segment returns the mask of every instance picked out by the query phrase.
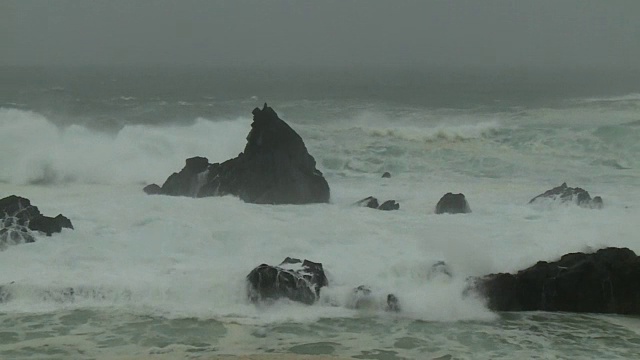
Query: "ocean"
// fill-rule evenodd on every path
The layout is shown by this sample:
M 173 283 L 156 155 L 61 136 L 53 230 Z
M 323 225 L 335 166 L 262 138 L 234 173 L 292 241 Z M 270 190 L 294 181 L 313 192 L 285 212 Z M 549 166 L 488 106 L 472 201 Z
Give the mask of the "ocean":
M 0 252 L 0 359 L 209 359 L 223 355 L 316 355 L 363 359 L 640 359 L 640 319 L 634 316 L 535 312 L 496 313 L 487 309 L 482 299 L 463 295 L 470 277 L 524 269 L 539 260 L 554 260 L 566 253 L 615 246 L 640 251 L 640 75 L 614 72 L 527 70 L 376 69 L 108 68 L 36 68 L 7 67 L 0 69 L 0 198 L 14 194 L 26 197 L 46 215 L 65 214 L 76 228 L 48 237 L 39 234 L 35 243 L 15 245 Z M 302 138 L 331 187 L 331 203 L 307 205 L 254 205 L 233 197 L 201 198 L 147 196 L 141 189 L 148 183 L 161 183 L 191 156 L 206 156 L 210 162 L 221 162 L 243 152 L 252 119 L 251 110 L 267 102 Z M 276 265 L 288 256 L 322 263 L 330 281 L 316 304 L 310 306 L 284 301 L 256 306 L 247 299 L 245 276 L 261 263 Z M 529 205 L 529 199 L 564 182 L 604 198 L 602 211 L 552 203 Z M 351 294 L 361 284 L 371 288 L 374 296 L 397 295 L 402 311 L 393 314 L 373 305 L 364 309 L 353 309 Z M 473 213 L 460 215 L 434 215 L 435 203 L 447 192 L 464 193 Z M 399 201 L 399 211 L 378 211 L 353 205 L 368 196 Z M 431 266 L 443 260 L 453 276 L 432 273 Z

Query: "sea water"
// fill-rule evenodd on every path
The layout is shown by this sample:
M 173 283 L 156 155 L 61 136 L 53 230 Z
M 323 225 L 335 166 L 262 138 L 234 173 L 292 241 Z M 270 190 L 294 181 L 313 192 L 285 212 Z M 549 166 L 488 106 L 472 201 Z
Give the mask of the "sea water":
M 566 253 L 617 245 L 640 252 L 640 93 L 626 87 L 578 86 L 567 80 L 564 92 L 551 85 L 538 90 L 530 81 L 498 83 L 491 79 L 450 82 L 419 73 L 410 82 L 405 74 L 369 75 L 273 72 L 246 74 L 242 72 L 122 69 L 4 70 L 0 114 L 0 198 L 14 194 L 29 198 L 45 215 L 65 214 L 76 228 L 49 237 L 39 234 L 35 243 L 12 246 L 0 253 L 0 359 L 79 359 L 145 357 L 180 359 L 249 354 L 331 355 L 364 359 L 640 358 L 640 320 L 631 316 L 534 312 L 497 314 L 487 309 L 482 299 L 465 294 L 469 277 L 521 270 L 540 260 L 553 260 Z M 329 204 L 271 206 L 247 204 L 234 197 L 204 198 L 149 196 L 142 192 L 143 185 L 164 182 L 168 175 L 182 168 L 187 157 L 202 156 L 218 163 L 242 153 L 251 124 L 251 110 L 266 101 L 302 137 L 332 189 Z M 261 263 L 276 265 L 289 256 L 322 263 L 330 281 L 311 307 L 284 300 L 268 305 L 253 305 L 247 298 L 245 276 Z M 604 198 L 602 211 L 558 204 L 528 205 L 529 199 L 564 182 Z M 382 306 L 353 309 L 353 288 L 366 284 L 378 300 L 393 292 L 398 298 L 402 311 L 389 313 Z M 434 215 L 435 204 L 446 192 L 465 193 L 473 213 L 463 215 Z M 399 211 L 378 211 L 353 205 L 368 196 L 399 201 Z M 446 262 L 451 276 L 432 272 L 433 263 Z

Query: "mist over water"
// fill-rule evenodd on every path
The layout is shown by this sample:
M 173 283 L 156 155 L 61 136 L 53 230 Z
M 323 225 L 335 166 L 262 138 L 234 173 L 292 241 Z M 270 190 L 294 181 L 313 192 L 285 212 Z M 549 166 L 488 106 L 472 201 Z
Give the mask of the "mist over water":
M 468 277 L 524 269 L 539 260 L 552 260 L 568 252 L 595 250 L 604 246 L 625 246 L 639 253 L 638 226 L 640 194 L 640 89 L 618 72 L 582 78 L 583 73 L 525 75 L 488 73 L 482 75 L 407 71 L 353 72 L 345 70 L 293 71 L 285 77 L 280 70 L 243 71 L 104 69 L 43 69 L 0 72 L 7 93 L 0 101 L 0 197 L 16 194 L 29 198 L 45 214 L 63 213 L 73 221 L 75 229 L 0 251 L 0 285 L 11 297 L 0 305 L 0 319 L 11 334 L 0 346 L 0 354 L 12 358 L 28 357 L 29 349 L 45 343 L 68 356 L 173 353 L 177 358 L 194 350 L 205 354 L 286 352 L 415 359 L 426 353 L 437 356 L 496 358 L 532 357 L 543 349 L 560 359 L 596 354 L 600 357 L 625 358 L 640 354 L 637 318 L 563 314 L 494 314 L 479 299 L 462 296 Z M 266 102 L 301 136 L 331 187 L 331 204 L 292 206 L 253 205 L 232 197 L 195 199 L 145 195 L 141 189 L 147 183 L 162 183 L 172 172 L 181 170 L 187 157 L 202 156 L 219 163 L 242 152 L 251 123 L 251 109 Z M 323 263 L 331 284 L 322 290 L 320 302 L 310 307 L 283 301 L 270 306 L 253 306 L 246 298 L 244 278 L 257 264 L 277 264 L 289 255 Z M 606 206 L 600 211 L 559 204 L 527 205 L 530 198 L 564 182 L 603 197 Z M 378 299 L 394 292 L 400 300 L 402 312 L 390 315 L 379 308 L 353 310 L 350 295 L 358 285 L 369 285 Z M 464 192 L 473 212 L 465 215 L 433 215 L 436 201 L 447 192 Z M 353 203 L 369 195 L 400 202 L 400 210 L 390 213 L 355 207 Z M 431 266 L 441 260 L 450 266 L 452 277 L 431 273 Z M 50 337 L 64 335 L 67 342 L 48 342 Z M 40 358 L 55 358 L 56 354 L 40 350 Z M 380 178 L 385 170 L 393 173 L 390 179 Z

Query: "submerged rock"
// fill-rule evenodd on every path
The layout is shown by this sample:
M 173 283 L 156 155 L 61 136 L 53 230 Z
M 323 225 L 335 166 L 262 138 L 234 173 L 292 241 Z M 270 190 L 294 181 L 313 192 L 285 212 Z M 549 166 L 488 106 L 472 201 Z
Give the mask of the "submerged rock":
M 567 186 L 566 182 L 559 186 L 549 190 L 531 199 L 528 204 L 531 204 L 546 201 L 556 201 L 562 203 L 574 203 L 582 207 L 600 209 L 603 207 L 603 199 L 599 196 L 591 197 L 587 191 L 581 188 L 572 188 Z
M 356 202 L 355 205 L 363 207 L 366 207 L 381 210 L 398 210 L 400 206 L 395 200 L 388 200 L 380 204 L 377 198 L 370 196 Z
M 370 196 L 368 197 L 363 199 L 356 202 L 355 205 L 363 207 L 374 208 L 372 209 L 377 209 L 379 205 L 378 199 L 374 197 Z
M 640 315 L 640 258 L 628 248 L 605 248 L 593 253 L 570 253 L 563 256 L 557 261 L 551 262 L 541 261 L 530 267 L 513 274 L 506 273 L 492 274 L 474 280 L 471 290 L 486 298 L 488 307 L 495 311 L 553 311 L 630 314 Z
M 388 294 L 381 298 L 378 294 L 374 294 L 368 286 L 360 285 L 352 291 L 347 307 L 360 310 L 377 310 L 392 311 L 396 312 L 400 311 L 400 303 L 397 297 L 393 294 Z
M 248 296 L 251 301 L 255 303 L 283 298 L 287 298 L 293 301 L 301 302 L 307 304 L 313 304 L 319 297 L 320 289 L 324 286 L 328 285 L 328 281 L 326 277 L 321 263 L 317 263 L 306 260 L 302 261 L 298 259 L 287 257 L 280 265 L 274 266 L 262 264 L 251 271 L 247 276 L 248 290 Z
M 384 172 L 382 176 L 382 178 L 391 178 L 391 173 L 389 172 Z
M 161 187 L 153 184 L 145 187 L 145 192 L 152 194 L 199 197 L 234 195 L 246 202 L 262 204 L 289 204 L 328 203 L 330 196 L 330 189 L 322 174 L 316 167 L 315 159 L 309 154 L 301 137 L 279 117 L 273 109 L 265 104 L 262 109 L 257 108 L 253 110 L 253 120 L 244 151 L 235 158 L 219 163 L 209 164 L 208 159 L 203 157 L 194 157 L 186 160 L 186 166 L 178 173 L 172 174 Z
M 61 232 L 63 228 L 73 229 L 73 225 L 69 219 L 60 214 L 55 217 L 51 217 L 41 214 L 37 207 L 32 205 L 28 199 L 14 195 L 0 199 L 0 249 L 3 249 L 10 245 L 25 243 L 30 243 L 35 241 L 32 231 L 39 231 L 44 233 L 48 236 Z
M 431 267 L 426 277 L 430 280 L 437 278 L 446 278 L 451 279 L 453 276 L 453 271 L 447 263 L 443 261 L 436 261 Z
M 7 286 L 0 286 L 0 304 L 8 302 L 11 298 L 11 293 L 7 288 Z
M 360 285 L 352 291 L 347 307 L 362 310 L 362 309 L 369 310 L 377 310 L 381 309 L 388 311 L 398 312 L 401 310 L 398 298 L 393 294 L 388 294 L 381 298 L 378 294 L 374 294 L 370 288 L 364 285 Z
M 442 214 L 447 213 L 451 214 L 466 213 L 470 213 L 471 211 L 470 207 L 466 199 L 464 194 L 460 193 L 458 194 L 454 194 L 449 192 L 442 197 L 438 202 L 435 209 L 435 214 Z

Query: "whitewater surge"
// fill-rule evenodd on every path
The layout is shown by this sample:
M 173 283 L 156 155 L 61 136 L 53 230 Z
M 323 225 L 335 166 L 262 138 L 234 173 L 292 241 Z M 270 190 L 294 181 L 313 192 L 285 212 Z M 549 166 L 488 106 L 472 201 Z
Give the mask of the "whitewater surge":
M 159 126 L 131 124 L 114 133 L 102 132 L 79 125 L 60 127 L 38 113 L 13 109 L 0 108 L 0 131 L 2 135 L 2 149 L 6 155 L 0 159 L 0 167 L 11 170 L 0 174 L 0 181 L 19 184 L 84 183 L 109 184 L 140 183 L 155 181 L 180 168 L 186 158 L 202 153 L 208 155 L 212 161 L 223 161 L 238 154 L 244 147 L 242 140 L 251 121 L 248 117 L 232 120 L 211 121 L 201 118 L 195 119 L 192 125 Z
M 237 152 L 223 147 L 230 145 L 233 132 L 243 133 L 241 123 L 199 120 L 191 126 L 141 129 L 139 125 L 123 129 L 113 137 L 85 130 L 59 129 L 37 114 L 7 111 L 10 116 L 23 116 L 28 130 L 37 129 L 53 150 L 23 154 L 18 148 L 13 155 L 23 163 L 39 154 L 49 161 L 56 177 L 45 183 L 35 176 L 6 178 L 2 193 L 25 195 L 46 212 L 61 212 L 73 219 L 76 229 L 29 245 L 13 247 L 6 252 L 0 281 L 18 302 L 7 302 L 5 311 L 36 311 L 103 306 L 156 312 L 165 316 L 192 316 L 201 317 L 236 316 L 243 319 L 260 319 L 264 312 L 247 303 L 243 279 L 253 267 L 262 263 L 277 264 L 288 255 L 324 263 L 331 285 L 323 291 L 323 302 L 312 309 L 294 305 L 269 310 L 269 321 L 276 319 L 280 308 L 282 319 L 316 319 L 329 314 L 344 315 L 351 290 L 364 284 L 381 293 L 396 293 L 401 300 L 404 316 L 426 320 L 449 321 L 493 318 L 479 299 L 462 297 L 467 278 L 492 272 L 517 270 L 541 259 L 552 259 L 566 252 L 594 249 L 604 246 L 634 246 L 637 192 L 632 192 L 633 184 L 589 188 L 605 198 L 606 211 L 590 211 L 572 207 L 538 208 L 527 205 L 528 199 L 550 186 L 536 178 L 468 178 L 467 173 L 453 169 L 440 174 L 409 172 L 395 174 L 391 179 L 380 179 L 380 169 L 367 173 L 332 169 L 326 171 L 332 190 L 331 204 L 275 207 L 246 204 L 233 197 L 197 199 L 145 195 L 140 188 L 142 181 L 162 181 L 168 174 L 179 169 L 186 157 L 196 155 L 219 156 L 219 161 Z M 474 212 L 463 216 L 436 216 L 432 212 L 439 197 L 448 191 L 465 192 Z M 399 200 L 402 210 L 390 213 L 352 207 L 353 202 L 370 195 Z M 176 132 L 176 138 L 164 148 L 183 153 L 159 158 L 157 149 L 143 151 L 135 158 L 119 157 L 142 149 L 145 142 Z M 445 261 L 453 270 L 454 277 L 430 279 L 429 268 L 438 261 Z M 201 134 L 205 130 L 208 140 L 192 141 L 193 154 L 179 146 L 186 136 Z M 149 167 L 139 165 L 154 160 L 163 163 L 164 171 L 145 172 Z M 119 178 L 118 165 L 130 166 L 129 177 Z M 82 158 L 65 158 L 77 144 L 79 148 Z M 388 154 L 371 152 L 382 160 L 386 160 Z M 97 164 L 105 168 L 95 174 Z

